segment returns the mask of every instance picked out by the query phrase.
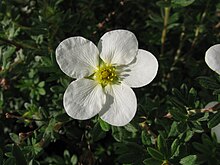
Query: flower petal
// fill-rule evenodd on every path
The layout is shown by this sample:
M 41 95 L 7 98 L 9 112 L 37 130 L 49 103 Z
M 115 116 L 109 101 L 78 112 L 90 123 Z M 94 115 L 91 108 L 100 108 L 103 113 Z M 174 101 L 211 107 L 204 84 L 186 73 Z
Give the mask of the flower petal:
M 219 102 L 215 101 L 211 101 L 213 102 L 209 102 L 205 107 L 205 109 L 209 109 L 213 108 L 219 104 Z
M 105 94 L 101 85 L 96 83 L 95 81 L 87 79 L 80 79 L 75 81 L 74 81 L 69 85 L 64 94 L 64 101 L 63 99 L 64 104 L 64 108 L 68 115 L 75 119 L 78 119 L 83 120 L 88 119 L 94 116 L 98 113 L 99 113 L 102 107 L 105 102 L 105 98 L 106 98 Z
M 205 61 L 207 64 L 211 69 L 219 74 L 220 74 L 220 44 L 216 44 L 216 45 L 210 47 L 206 52 L 205 57 Z
M 132 32 L 125 30 L 115 30 L 106 33 L 102 36 L 98 44 L 98 47 L 100 52 L 100 56 L 105 63 L 120 65 L 124 65 L 130 63 L 135 57 L 137 53 L 138 47 L 138 42 L 135 36 Z
M 137 102 L 136 97 L 132 89 L 123 83 L 119 85 L 109 85 L 105 87 L 106 93 L 107 93 L 106 98 L 106 102 L 103 108 L 99 114 L 102 120 L 103 120 L 112 125 L 117 126 L 123 126 L 127 124 L 131 121 L 134 116 L 136 112 L 137 106 Z
M 72 37 L 66 39 L 59 44 L 56 50 L 56 59 L 58 64 L 63 72 L 69 76 L 73 78 L 80 78 L 91 75 L 99 63 L 99 52 L 97 47 L 90 41 L 82 37 Z
M 217 125 L 211 129 L 212 134 L 215 134 L 217 139 L 217 142 L 220 143 L 220 124 Z
M 139 49 L 138 54 L 131 64 L 130 64 L 123 69 L 124 71 L 121 76 L 122 76 L 122 81 L 128 85 L 128 86 L 136 88 L 137 87 L 141 87 L 146 85 L 150 83 L 155 77 L 157 73 L 158 69 L 158 62 L 154 55 L 147 51 Z

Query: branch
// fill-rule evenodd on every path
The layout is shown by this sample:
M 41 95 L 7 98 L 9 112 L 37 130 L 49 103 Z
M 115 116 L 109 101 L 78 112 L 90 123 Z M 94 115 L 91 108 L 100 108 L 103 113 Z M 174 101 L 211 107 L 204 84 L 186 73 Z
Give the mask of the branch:
M 17 50 L 23 49 L 24 48 L 35 49 L 37 48 L 26 44 L 21 44 L 17 42 L 11 40 L 5 39 L 7 38 L 0 37 L 0 41 L 2 41 L 8 44 L 13 45 L 17 48 Z
M 22 46 L 24 45 L 22 45 L 18 43 L 4 38 L 0 37 L 0 40 L 11 45 L 14 45 L 17 49 L 18 50 L 25 47 Z

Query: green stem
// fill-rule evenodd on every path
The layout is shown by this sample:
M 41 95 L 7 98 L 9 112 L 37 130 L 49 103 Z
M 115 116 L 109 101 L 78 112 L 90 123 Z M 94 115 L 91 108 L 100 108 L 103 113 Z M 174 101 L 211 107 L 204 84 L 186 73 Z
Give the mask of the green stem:
M 37 49 L 34 47 L 26 44 L 22 44 L 11 40 L 5 39 L 7 38 L 0 37 L 0 41 L 4 42 L 8 44 L 13 45 L 17 48 L 17 50 L 25 48 L 33 49 Z
M 167 33 L 167 29 L 170 13 L 170 7 L 165 7 L 164 10 L 164 21 L 162 33 L 161 38 L 161 56 L 165 55 L 164 54 L 165 42 Z
M 193 41 L 191 45 L 191 49 L 193 49 L 196 44 L 197 40 L 199 39 L 199 35 L 201 31 L 201 25 L 203 22 L 207 14 L 208 7 L 210 2 L 210 0 L 208 0 L 206 4 L 206 7 L 204 11 L 201 15 L 200 22 L 199 20 L 199 25 L 196 26 L 198 27 L 196 27 Z
M 22 116 L 18 116 L 13 114 L 7 113 L 5 115 L 6 118 L 14 118 L 20 120 L 27 120 L 32 122 L 35 121 L 45 121 L 45 119 L 35 119 Z
M 8 44 L 13 45 L 19 50 L 20 49 L 24 47 L 18 43 L 4 38 L 0 37 L 0 41 L 2 41 Z
M 211 112 L 215 112 L 220 110 L 220 103 L 217 104 L 213 106 L 214 107 L 199 109 L 193 109 L 187 110 L 187 111 L 189 115 L 199 113 Z
M 182 31 L 180 35 L 179 44 L 178 49 L 177 49 L 173 64 L 172 63 L 172 67 L 176 65 L 175 64 L 179 61 L 181 53 L 181 52 L 183 45 L 185 33 L 185 26 L 183 26 L 182 29 Z

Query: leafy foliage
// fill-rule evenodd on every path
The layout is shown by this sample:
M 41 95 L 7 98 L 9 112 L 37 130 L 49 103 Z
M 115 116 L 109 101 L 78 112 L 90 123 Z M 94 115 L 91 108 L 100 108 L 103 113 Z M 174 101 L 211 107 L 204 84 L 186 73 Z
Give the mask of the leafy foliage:
M 211 101 L 220 102 L 220 77 L 206 66 L 204 59 L 205 51 L 213 44 L 220 43 L 219 20 L 220 4 L 218 0 L 163 0 L 159 1 L 151 0 L 114 0 L 110 1 L 102 0 L 16 0 L 12 1 L 2 0 L 0 4 L 0 116 L 0 164 L 6 165 L 21 164 L 37 165 L 42 164 L 74 165 L 78 164 L 83 165 L 107 164 L 139 165 L 143 164 L 150 165 L 192 165 L 196 164 L 207 165 L 220 164 L 220 146 L 215 137 L 211 133 L 211 128 L 220 123 L 220 119 L 219 107 L 206 109 L 205 105 Z M 131 123 L 123 127 L 117 127 L 111 126 L 103 121 L 97 116 L 90 120 L 80 121 L 72 119 L 64 112 L 62 101 L 62 96 L 69 83 L 73 80 L 62 73 L 55 60 L 55 50 L 57 46 L 63 39 L 73 36 L 83 36 L 97 43 L 100 37 L 107 31 L 113 29 L 127 29 L 135 33 L 140 43 L 139 47 L 151 52 L 158 58 L 160 67 L 156 79 L 149 85 L 140 89 L 135 89 L 138 100 L 138 111 Z

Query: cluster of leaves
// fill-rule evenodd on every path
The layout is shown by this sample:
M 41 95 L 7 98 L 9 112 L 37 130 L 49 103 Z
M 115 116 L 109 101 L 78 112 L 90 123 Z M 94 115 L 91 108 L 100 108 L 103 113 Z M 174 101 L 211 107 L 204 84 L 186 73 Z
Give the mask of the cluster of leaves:
M 171 165 L 220 164 L 220 146 L 217 142 L 215 136 L 211 135 L 211 128 L 220 123 L 220 112 L 214 113 L 203 107 L 211 101 L 220 101 L 220 78 L 205 65 L 204 60 L 205 51 L 212 45 L 220 42 L 219 22 L 220 4 L 218 0 L 139 0 L 135 1 L 127 0 L 73 0 L 0 0 L 0 7 L 0 152 L 0 165 L 26 165 L 50 164 L 71 165 L 117 164 L 130 165 Z M 135 90 L 138 100 L 138 111 L 131 123 L 123 127 L 116 127 L 108 125 L 97 116 L 90 120 L 82 121 L 74 120 L 67 116 L 63 108 L 62 97 L 67 86 L 72 80 L 61 72 L 55 60 L 55 50 L 57 46 L 63 39 L 73 36 L 83 36 L 97 43 L 100 37 L 107 31 L 120 28 L 129 30 L 135 33 L 139 41 L 139 47 L 152 52 L 159 61 L 160 67 L 156 79 L 148 86 Z M 220 110 L 217 107 L 214 111 Z

